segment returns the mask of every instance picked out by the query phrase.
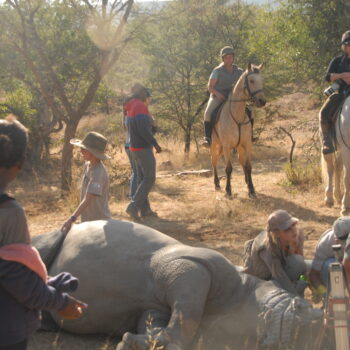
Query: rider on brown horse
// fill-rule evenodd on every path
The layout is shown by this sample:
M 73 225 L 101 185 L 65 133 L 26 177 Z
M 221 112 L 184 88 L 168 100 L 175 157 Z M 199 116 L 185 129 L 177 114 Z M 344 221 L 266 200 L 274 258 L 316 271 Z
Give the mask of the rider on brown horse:
M 232 88 L 237 82 L 243 71 L 243 70 L 234 64 L 234 50 L 231 46 L 227 46 L 221 49 L 220 54 L 223 62 L 213 70 L 209 78 L 208 89 L 210 93 L 210 97 L 204 114 L 204 121 L 205 137 L 203 143 L 204 146 L 209 147 L 211 143 L 212 123 L 212 114 L 216 108 L 218 108 L 227 98 Z M 252 114 L 250 110 L 249 117 L 251 119 Z
M 344 91 L 348 90 L 350 83 L 350 29 L 342 35 L 341 43 L 344 54 L 334 57 L 329 64 L 324 80 L 333 83 L 329 88 L 325 90 L 325 94 L 330 97 L 328 98 L 322 107 L 320 113 L 320 125 L 322 133 L 322 142 L 323 146 L 322 150 L 323 154 L 333 153 L 335 150 L 332 138 L 332 121 L 334 115 L 346 97 Z

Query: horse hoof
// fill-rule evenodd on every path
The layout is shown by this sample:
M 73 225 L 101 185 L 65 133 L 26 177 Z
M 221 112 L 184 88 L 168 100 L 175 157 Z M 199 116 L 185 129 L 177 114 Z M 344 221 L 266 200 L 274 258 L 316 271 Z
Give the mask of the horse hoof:
M 215 190 L 218 191 L 222 190 L 221 189 L 221 187 L 219 186 L 215 186 Z
M 334 202 L 325 202 L 325 204 L 328 208 L 332 208 L 334 204 Z
M 226 193 L 225 196 L 226 198 L 231 199 L 232 199 L 232 193 Z
M 255 192 L 251 192 L 253 193 L 249 193 L 249 198 L 253 199 L 257 199 L 257 196 Z

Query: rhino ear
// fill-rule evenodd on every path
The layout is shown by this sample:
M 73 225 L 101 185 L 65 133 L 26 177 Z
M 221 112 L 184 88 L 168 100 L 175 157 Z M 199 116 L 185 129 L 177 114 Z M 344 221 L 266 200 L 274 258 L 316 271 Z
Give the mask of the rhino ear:
M 260 71 L 263 69 L 264 65 L 264 63 L 262 63 L 257 67 L 259 70 Z
M 250 73 L 252 69 L 252 65 L 250 61 L 247 66 L 247 69 Z

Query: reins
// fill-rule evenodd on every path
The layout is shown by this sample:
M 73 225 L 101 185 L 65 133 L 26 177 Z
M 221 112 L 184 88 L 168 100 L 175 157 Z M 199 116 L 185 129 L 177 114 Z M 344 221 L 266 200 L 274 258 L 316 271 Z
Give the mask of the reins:
M 264 90 L 260 89 L 259 89 L 253 92 L 251 90 L 249 86 L 248 79 L 249 76 L 253 74 L 257 74 L 259 72 L 253 71 L 251 72 L 250 72 L 246 75 L 243 88 L 248 90 L 247 91 L 249 96 L 249 98 L 245 99 L 230 99 L 228 100 L 229 104 L 229 107 L 230 115 L 232 119 L 236 124 L 238 129 L 238 139 L 237 143 L 234 148 L 236 148 L 239 146 L 241 139 L 241 126 L 244 125 L 248 124 L 250 121 L 249 116 L 247 121 L 247 117 L 245 111 L 244 112 L 244 118 L 242 122 L 238 122 L 235 118 L 232 112 L 231 103 L 234 102 L 244 102 L 251 101 L 257 93 L 258 93 Z

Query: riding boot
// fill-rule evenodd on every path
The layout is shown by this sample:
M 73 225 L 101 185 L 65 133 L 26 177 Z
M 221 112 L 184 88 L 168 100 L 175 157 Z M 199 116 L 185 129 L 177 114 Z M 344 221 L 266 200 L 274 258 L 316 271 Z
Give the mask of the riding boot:
M 209 148 L 211 144 L 212 125 L 212 124 L 213 123 L 205 121 L 204 124 L 204 128 L 205 134 L 204 141 L 203 139 L 202 145 Z
M 333 143 L 332 132 L 331 123 L 329 122 L 321 121 L 321 125 L 322 139 L 322 152 L 323 154 L 327 154 L 335 152 L 334 144 Z

